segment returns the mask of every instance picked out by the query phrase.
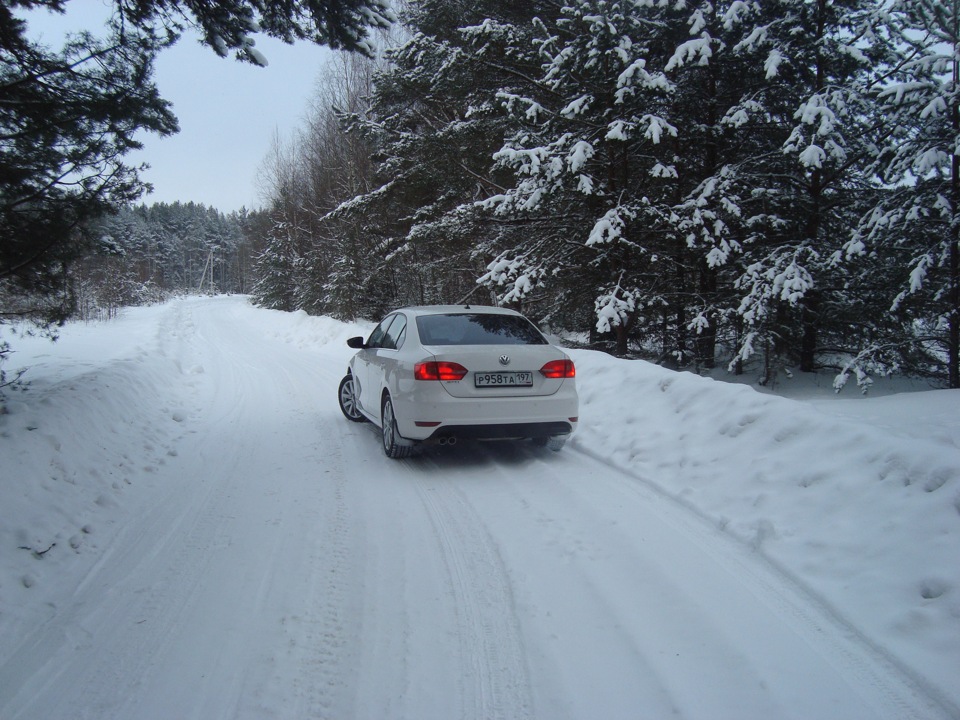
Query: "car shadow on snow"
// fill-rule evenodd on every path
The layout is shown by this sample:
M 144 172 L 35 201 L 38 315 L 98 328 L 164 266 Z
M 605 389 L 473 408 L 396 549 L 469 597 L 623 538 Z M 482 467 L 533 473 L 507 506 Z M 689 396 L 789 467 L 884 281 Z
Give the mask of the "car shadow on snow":
M 562 462 L 567 449 L 557 452 L 544 447 L 536 446 L 531 440 L 498 440 L 486 441 L 461 439 L 454 445 L 425 444 L 414 447 L 410 456 L 406 459 L 392 462 L 401 462 L 410 467 L 420 466 L 453 470 L 492 467 L 515 469 L 539 462 L 551 463 Z M 373 438 L 378 441 L 375 449 L 380 453 L 379 440 L 379 429 L 371 425 Z
M 461 440 L 452 446 L 423 445 L 415 449 L 411 457 L 429 461 L 460 465 L 486 465 L 492 463 L 502 465 L 523 465 L 531 462 L 557 458 L 559 454 L 545 448 L 535 446 L 530 440 L 506 441 L 489 441 Z

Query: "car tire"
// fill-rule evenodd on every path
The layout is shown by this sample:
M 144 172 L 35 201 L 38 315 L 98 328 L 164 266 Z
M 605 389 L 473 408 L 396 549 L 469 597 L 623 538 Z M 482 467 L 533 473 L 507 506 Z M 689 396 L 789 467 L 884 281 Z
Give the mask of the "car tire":
M 557 436 L 539 437 L 533 438 L 533 442 L 536 446 L 548 448 L 550 451 L 558 452 L 564 448 L 567 438 L 565 435 L 559 435 Z
M 381 416 L 382 444 L 385 454 L 389 457 L 395 459 L 402 459 L 408 457 L 412 450 L 411 446 L 400 444 L 400 438 L 397 427 L 393 406 L 388 394 L 383 401 Z
M 348 374 L 341 380 L 338 391 L 338 399 L 341 411 L 346 418 L 353 422 L 366 422 L 367 418 L 359 411 L 354 390 L 353 378 L 352 374 Z

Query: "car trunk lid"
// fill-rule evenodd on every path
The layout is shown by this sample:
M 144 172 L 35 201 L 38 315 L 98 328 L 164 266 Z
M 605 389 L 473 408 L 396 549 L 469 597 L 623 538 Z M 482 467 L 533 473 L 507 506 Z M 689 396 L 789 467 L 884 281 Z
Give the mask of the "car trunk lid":
M 539 370 L 550 361 L 569 359 L 567 355 L 552 345 L 513 345 L 507 346 L 457 345 L 428 347 L 424 349 L 434 354 L 429 360 L 440 362 L 455 362 L 466 368 L 468 372 L 460 381 L 440 381 L 444 388 L 451 396 L 460 398 L 529 397 L 548 396 L 557 392 L 569 379 L 544 377 Z

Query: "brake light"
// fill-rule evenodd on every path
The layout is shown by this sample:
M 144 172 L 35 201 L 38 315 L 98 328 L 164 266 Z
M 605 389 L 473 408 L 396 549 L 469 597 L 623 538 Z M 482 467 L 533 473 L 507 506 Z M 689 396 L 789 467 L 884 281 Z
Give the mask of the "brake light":
M 561 360 L 555 360 L 547 363 L 538 371 L 546 378 L 574 378 L 576 374 L 575 366 L 572 360 L 566 359 Z
M 432 381 L 459 381 L 467 374 L 468 370 L 463 366 L 454 362 L 443 362 L 430 361 L 415 364 L 414 371 L 415 380 Z

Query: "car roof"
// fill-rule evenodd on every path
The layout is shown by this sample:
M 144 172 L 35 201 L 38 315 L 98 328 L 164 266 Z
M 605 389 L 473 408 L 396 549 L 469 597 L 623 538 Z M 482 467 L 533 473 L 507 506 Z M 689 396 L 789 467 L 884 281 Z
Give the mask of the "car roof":
M 398 309 L 396 312 L 403 312 L 415 316 L 449 314 L 462 314 L 466 313 L 485 314 L 495 314 L 521 316 L 521 314 L 512 309 L 480 305 L 467 304 L 463 305 L 439 305 L 411 306 Z

